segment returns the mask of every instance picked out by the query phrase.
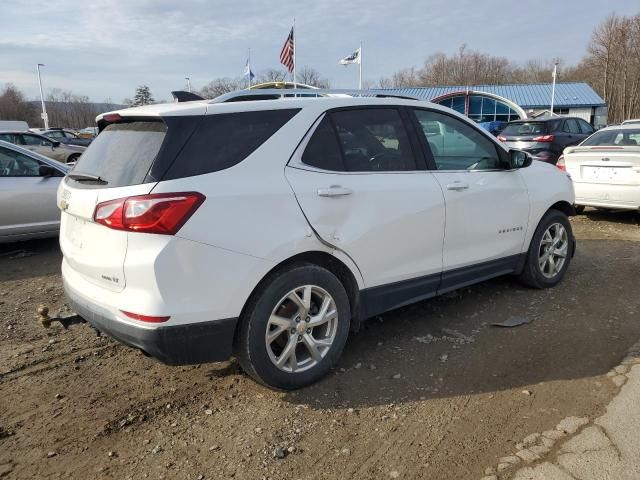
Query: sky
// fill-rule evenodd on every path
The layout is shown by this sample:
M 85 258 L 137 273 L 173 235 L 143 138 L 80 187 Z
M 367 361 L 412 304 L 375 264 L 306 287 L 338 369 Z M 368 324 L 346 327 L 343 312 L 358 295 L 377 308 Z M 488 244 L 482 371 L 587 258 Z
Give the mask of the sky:
M 98 102 L 108 99 L 117 103 L 133 95 L 137 85 L 149 85 L 156 99 L 171 99 L 170 90 L 186 89 L 185 77 L 189 76 L 195 90 L 217 77 L 242 77 L 249 48 L 253 72 L 279 67 L 279 53 L 295 16 L 298 69 L 305 65 L 315 68 L 337 88 L 357 88 L 358 65 L 340 66 L 337 61 L 351 53 L 363 42 L 363 79 L 375 81 L 405 67 L 420 67 L 429 55 L 440 52 L 453 53 L 464 43 L 470 49 L 505 57 L 521 63 L 529 59 L 549 60 L 558 57 L 568 64 L 577 63 L 584 54 L 593 29 L 609 14 L 630 15 L 640 13 L 640 2 L 635 0 L 538 0 L 531 2 L 512 0 L 325 0 L 288 2 L 199 0 L 133 0 L 67 1 L 14 0 L 3 3 L 0 18 L 0 88 L 10 81 L 32 98 L 38 97 L 36 63 L 43 63 L 42 77 L 45 93 L 54 88 L 69 90 Z

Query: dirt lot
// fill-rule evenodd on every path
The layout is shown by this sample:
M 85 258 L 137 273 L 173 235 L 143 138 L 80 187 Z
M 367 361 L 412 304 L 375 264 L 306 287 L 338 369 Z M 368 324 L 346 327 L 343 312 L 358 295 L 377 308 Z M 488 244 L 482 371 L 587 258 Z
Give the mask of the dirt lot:
M 604 374 L 621 360 L 628 348 L 640 338 L 640 215 L 590 212 L 573 220 L 579 248 L 564 283 L 552 291 L 525 290 L 510 278 L 499 279 L 390 313 L 368 322 L 360 333 L 351 337 L 337 371 L 319 384 L 295 393 L 277 393 L 259 386 L 241 373 L 235 362 L 181 368 L 164 366 L 79 325 L 65 331 L 58 325 L 46 331 L 36 323 L 37 305 L 48 304 L 54 311 L 64 306 L 59 273 L 60 254 L 55 240 L 0 246 L 0 478 L 212 479 L 419 478 L 457 479 L 478 478 L 527 434 L 553 428 L 564 416 L 598 416 L 616 389 Z M 490 326 L 514 316 L 526 317 L 532 323 L 511 329 Z

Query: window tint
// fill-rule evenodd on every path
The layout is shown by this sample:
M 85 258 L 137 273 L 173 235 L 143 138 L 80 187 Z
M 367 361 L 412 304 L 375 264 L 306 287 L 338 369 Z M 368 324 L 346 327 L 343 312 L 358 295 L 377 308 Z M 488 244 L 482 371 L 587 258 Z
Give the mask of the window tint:
M 107 187 L 114 187 L 139 184 L 143 182 L 165 138 L 166 127 L 163 122 L 158 121 L 154 122 L 140 122 L 120 123 L 108 125 L 81 156 L 76 165 L 75 171 L 97 175 L 108 182 Z
M 576 120 L 574 119 L 566 119 L 565 122 L 564 126 L 563 131 L 567 133 L 573 133 L 578 134 L 580 133 L 580 129 Z
M 26 177 L 39 176 L 39 168 L 40 164 L 38 161 L 18 152 L 0 147 L 0 177 Z
M 302 156 L 302 162 L 308 165 L 325 170 L 338 171 L 344 171 L 344 166 L 342 160 L 342 155 L 335 131 L 327 114 L 319 125 L 308 143 Z
M 585 120 L 579 119 L 578 120 L 579 125 L 581 132 L 581 133 L 589 135 L 593 133 L 593 129 L 589 123 L 588 124 Z
M 504 168 L 495 144 L 484 135 L 472 127 L 455 118 L 436 112 L 424 110 L 415 110 L 415 114 L 422 129 L 438 169 L 443 170 L 490 170 Z
M 358 172 L 377 171 L 404 171 L 417 169 L 409 138 L 399 113 L 396 109 L 372 109 L 338 111 L 331 114 L 341 147 L 346 171 Z
M 300 109 L 281 109 L 279 110 L 269 110 L 207 115 L 203 119 L 172 165 L 163 179 L 172 179 L 204 174 L 226 169 L 239 163 L 249 156 L 292 118 Z

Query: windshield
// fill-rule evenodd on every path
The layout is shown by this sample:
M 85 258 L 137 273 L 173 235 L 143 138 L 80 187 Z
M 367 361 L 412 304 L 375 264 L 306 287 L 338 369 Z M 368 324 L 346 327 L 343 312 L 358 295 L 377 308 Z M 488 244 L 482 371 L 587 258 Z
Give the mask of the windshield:
M 620 129 L 602 130 L 597 132 L 583 142 L 581 145 L 588 146 L 631 146 L 640 145 L 640 127 L 636 129 Z
M 109 187 L 117 187 L 143 183 L 158 153 L 166 135 L 167 127 L 162 121 L 136 121 L 138 122 L 121 123 L 109 125 L 96 138 L 80 158 L 74 170 L 80 172 L 97 176 L 107 182 Z
M 502 136 L 517 136 L 540 135 L 546 133 L 546 126 L 544 122 L 520 122 L 508 124 L 502 132 Z

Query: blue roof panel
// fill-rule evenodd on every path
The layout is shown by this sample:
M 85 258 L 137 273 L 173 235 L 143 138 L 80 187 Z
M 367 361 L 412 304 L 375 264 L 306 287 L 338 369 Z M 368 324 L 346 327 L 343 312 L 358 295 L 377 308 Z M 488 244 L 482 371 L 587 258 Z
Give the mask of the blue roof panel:
M 478 91 L 491 93 L 509 99 L 525 109 L 532 108 L 549 108 L 551 100 L 552 83 L 540 83 L 538 84 L 517 84 L 495 85 L 418 87 L 408 88 L 399 88 L 383 89 L 396 93 L 430 100 L 446 94 L 461 91 Z M 606 106 L 604 101 L 586 82 L 573 82 L 569 83 L 556 83 L 554 107 L 583 107 Z

